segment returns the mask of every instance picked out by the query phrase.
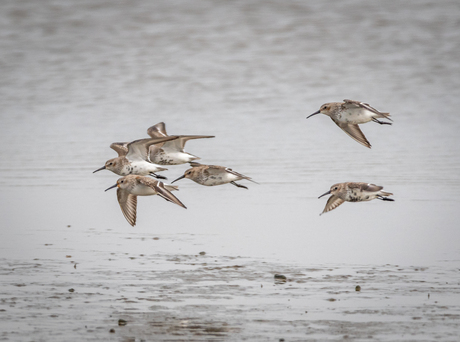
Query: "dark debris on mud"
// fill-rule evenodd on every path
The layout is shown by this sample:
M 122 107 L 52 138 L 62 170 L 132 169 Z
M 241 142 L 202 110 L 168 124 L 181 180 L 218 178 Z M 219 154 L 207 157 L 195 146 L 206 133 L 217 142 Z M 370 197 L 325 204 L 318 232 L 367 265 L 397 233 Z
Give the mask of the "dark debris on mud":
M 297 265 L 283 265 L 246 258 L 211 256 L 207 254 L 187 255 L 144 255 L 133 258 L 129 255 L 112 253 L 106 255 L 101 252 L 97 261 L 81 263 L 77 270 L 67 261 L 45 260 L 23 261 L 3 260 L 0 267 L 1 283 L 0 310 L 2 317 L 0 340 L 26 340 L 33 336 L 40 340 L 60 341 L 64 335 L 74 340 L 99 340 L 110 339 L 120 341 L 149 341 L 153 335 L 156 341 L 243 341 L 263 341 L 275 337 L 292 341 L 345 339 L 360 340 L 398 340 L 437 339 L 454 341 L 460 328 L 460 289 L 458 285 L 458 269 L 443 268 L 401 267 L 396 265 L 366 266 L 327 265 L 307 268 Z

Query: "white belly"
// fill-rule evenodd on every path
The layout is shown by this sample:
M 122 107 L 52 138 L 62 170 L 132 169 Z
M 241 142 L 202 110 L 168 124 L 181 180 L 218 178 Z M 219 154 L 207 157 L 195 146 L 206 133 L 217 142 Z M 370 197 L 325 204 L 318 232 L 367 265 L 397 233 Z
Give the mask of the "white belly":
M 357 124 L 366 123 L 372 120 L 372 118 L 376 115 L 373 113 L 363 108 L 353 108 L 351 109 L 345 109 L 340 112 L 336 117 L 337 121 L 341 122 L 342 123 L 348 123 Z
M 143 176 L 160 171 L 165 170 L 165 168 L 163 168 L 155 164 L 147 162 L 148 161 L 134 161 L 124 167 L 123 170 L 124 175 L 134 174 L 135 175 L 141 175 Z
M 170 152 L 160 151 L 160 152 L 152 156 L 151 154 L 150 158 L 153 163 L 155 163 L 161 165 L 178 165 L 190 162 L 199 158 L 196 157 L 188 153 L 175 151 L 176 152 Z
M 222 172 L 222 173 L 215 175 L 211 175 L 206 178 L 201 178 L 197 183 L 208 186 L 213 186 L 225 184 L 242 179 L 242 178 L 227 172 Z
M 361 191 L 357 189 L 352 189 L 354 190 L 348 190 L 346 196 L 345 200 L 349 202 L 369 201 L 375 199 L 377 194 L 376 192 L 362 191 Z

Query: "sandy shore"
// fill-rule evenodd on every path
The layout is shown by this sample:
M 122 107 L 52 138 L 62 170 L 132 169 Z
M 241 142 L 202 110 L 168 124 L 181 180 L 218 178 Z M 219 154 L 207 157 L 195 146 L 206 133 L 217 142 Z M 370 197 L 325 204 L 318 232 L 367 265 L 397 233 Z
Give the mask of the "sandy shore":
M 169 255 L 165 254 L 139 255 L 93 251 L 93 260 L 81 263 L 69 254 L 59 260 L 37 259 L 28 261 L 3 259 L 1 263 L 0 340 L 6 341 L 268 341 L 374 340 L 379 341 L 457 341 L 460 328 L 460 306 L 459 269 L 449 264 L 432 267 L 400 267 L 396 265 L 367 266 L 327 265 L 283 265 L 250 258 L 215 256 L 204 253 L 192 255 Z M 285 275 L 286 281 L 275 279 L 275 274 Z M 356 292 L 357 284 L 362 288 Z

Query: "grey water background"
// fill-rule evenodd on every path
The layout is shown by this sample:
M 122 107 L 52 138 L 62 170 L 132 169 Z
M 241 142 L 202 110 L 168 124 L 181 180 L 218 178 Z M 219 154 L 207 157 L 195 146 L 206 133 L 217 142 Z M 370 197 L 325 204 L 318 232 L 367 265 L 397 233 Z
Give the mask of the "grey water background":
M 5 260 L 61 257 L 67 253 L 89 260 L 94 250 L 148 253 L 197 253 L 204 250 L 209 255 L 241 256 L 299 264 L 377 264 L 428 265 L 446 262 L 460 265 L 458 193 L 460 189 L 460 97 L 460 3 L 456 1 L 259 1 L 4 1 L 0 5 L 0 160 L 0 257 Z M 181 179 L 178 197 L 188 207 L 187 211 L 157 197 L 138 198 L 138 225 L 132 229 L 121 214 L 114 190 L 104 193 L 104 189 L 114 184 L 118 176 L 107 171 L 91 174 L 116 154 L 108 146 L 115 141 L 129 141 L 145 137 L 147 127 L 164 120 L 169 134 L 203 134 L 217 137 L 188 142 L 186 150 L 201 157 L 201 163 L 228 166 L 255 179 L 260 185 L 244 182 L 249 191 L 229 185 L 209 188 Z M 373 147 L 369 150 L 352 140 L 324 115 L 305 120 L 325 102 L 340 101 L 346 98 L 360 100 L 393 115 L 393 127 L 370 123 L 360 126 Z M 361 181 L 382 185 L 394 195 L 395 202 L 346 203 L 330 213 L 320 216 L 327 199 L 316 199 L 336 182 Z M 170 236 L 167 244 L 140 243 L 138 239 L 120 241 L 120 236 Z M 164 174 L 170 181 L 181 175 L 187 166 L 171 166 Z

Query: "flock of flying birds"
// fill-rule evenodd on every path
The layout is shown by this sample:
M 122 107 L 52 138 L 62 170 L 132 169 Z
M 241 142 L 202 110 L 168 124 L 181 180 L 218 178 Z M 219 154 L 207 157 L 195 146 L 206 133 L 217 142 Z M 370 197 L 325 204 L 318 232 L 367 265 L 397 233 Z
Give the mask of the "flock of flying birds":
M 185 142 L 192 139 L 211 138 L 215 136 L 197 135 L 190 135 L 168 136 L 166 132 L 165 124 L 161 122 L 147 129 L 147 133 L 151 138 L 136 140 L 130 143 L 124 142 L 111 143 L 110 147 L 118 153 L 118 157 L 108 160 L 104 166 L 94 171 L 109 170 L 123 177 L 119 178 L 116 184 L 106 190 L 117 187 L 117 198 L 124 216 L 133 227 L 136 223 L 137 196 L 144 196 L 157 195 L 186 209 L 185 205 L 170 191 L 179 190 L 177 186 L 165 184 L 152 178 L 165 179 L 167 178 L 156 173 L 167 170 L 163 165 L 177 165 L 188 163 L 193 167 L 185 171 L 184 175 L 176 179 L 172 183 L 184 178 L 188 178 L 201 185 L 212 186 L 230 183 L 238 187 L 248 188 L 235 182 L 244 179 L 252 181 L 251 178 L 234 171 L 227 167 L 211 165 L 203 165 L 193 161 L 201 158 L 184 151 Z
M 176 179 L 172 183 L 184 178 L 188 178 L 199 184 L 207 186 L 215 186 L 229 183 L 241 188 L 248 188 L 235 182 L 244 179 L 257 183 L 250 178 L 224 166 L 204 165 L 194 161 L 200 158 L 184 151 L 185 142 L 192 139 L 212 138 L 215 136 L 199 135 L 179 135 L 167 136 L 165 124 L 161 122 L 147 129 L 148 138 L 128 142 L 119 142 L 113 143 L 109 146 L 118 153 L 118 157 L 108 160 L 104 166 L 94 171 L 109 170 L 123 177 L 119 178 L 115 184 L 104 191 L 117 187 L 117 198 L 123 214 L 132 227 L 136 224 L 137 196 L 144 196 L 157 195 L 184 208 L 185 206 L 171 191 L 179 190 L 177 186 L 165 184 L 157 179 L 167 179 L 156 173 L 167 170 L 163 166 L 189 163 L 192 167 L 185 171 L 183 175 Z M 392 123 L 378 119 L 386 119 L 392 121 L 389 113 L 380 112 L 366 103 L 350 100 L 323 104 L 318 111 L 308 116 L 307 119 L 317 114 L 324 114 L 330 117 L 342 130 L 359 143 L 369 148 L 370 144 L 360 129 L 358 125 L 372 121 L 383 125 Z M 375 199 L 387 201 L 395 201 L 387 197 L 394 194 L 382 191 L 384 187 L 362 182 L 346 182 L 332 185 L 329 191 L 318 197 L 330 195 L 322 214 L 335 209 L 345 201 L 351 202 L 368 201 Z

